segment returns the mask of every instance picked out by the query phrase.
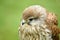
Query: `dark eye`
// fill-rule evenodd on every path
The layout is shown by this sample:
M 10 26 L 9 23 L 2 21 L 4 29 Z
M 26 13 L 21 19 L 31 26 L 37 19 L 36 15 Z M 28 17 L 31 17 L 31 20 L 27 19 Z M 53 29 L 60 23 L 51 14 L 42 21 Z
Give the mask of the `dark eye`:
M 28 20 L 31 21 L 34 19 L 32 18 L 30 19 Z

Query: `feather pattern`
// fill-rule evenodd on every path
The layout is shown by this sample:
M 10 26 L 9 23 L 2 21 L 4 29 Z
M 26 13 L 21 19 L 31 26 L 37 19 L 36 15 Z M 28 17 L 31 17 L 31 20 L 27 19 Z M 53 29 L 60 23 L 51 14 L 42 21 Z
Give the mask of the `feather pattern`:
M 34 5 L 32 6 L 31 6 L 27 8 L 23 11 L 23 15 L 22 18 L 24 21 L 23 26 L 22 24 L 19 28 L 19 35 L 21 40 L 59 40 L 60 29 L 58 27 L 58 21 L 56 15 L 53 13 L 49 12 L 43 7 L 39 5 Z M 33 18 L 31 21 L 28 19 Z

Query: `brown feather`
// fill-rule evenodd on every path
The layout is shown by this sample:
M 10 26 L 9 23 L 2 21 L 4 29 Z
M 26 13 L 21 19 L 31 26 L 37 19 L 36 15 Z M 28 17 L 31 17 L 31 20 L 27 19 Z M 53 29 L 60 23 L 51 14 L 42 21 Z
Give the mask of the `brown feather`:
M 47 19 L 46 20 L 47 24 L 51 24 L 58 25 L 58 21 L 56 15 L 53 13 L 49 12 L 48 14 L 47 12 Z
M 53 13 L 48 13 L 47 16 L 46 23 L 47 21 L 48 29 L 50 29 L 52 32 L 52 36 L 53 40 L 59 40 L 59 36 L 60 30 L 57 26 L 58 26 L 58 23 L 56 15 Z
M 29 18 L 30 17 L 37 17 L 37 19 L 40 15 L 41 14 L 37 12 L 36 9 L 37 8 L 27 8 L 29 9 L 25 9 L 23 12 L 23 19 L 25 19 L 25 20 Z

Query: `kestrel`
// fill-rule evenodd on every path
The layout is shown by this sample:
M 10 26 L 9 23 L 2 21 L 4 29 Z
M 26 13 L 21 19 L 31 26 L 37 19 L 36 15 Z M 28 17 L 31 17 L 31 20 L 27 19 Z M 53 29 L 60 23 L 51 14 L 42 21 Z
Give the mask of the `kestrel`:
M 60 30 L 58 27 L 58 22 L 57 18 L 55 14 L 51 12 L 49 12 L 43 7 L 39 5 L 34 5 L 27 7 L 23 12 L 21 26 L 20 24 L 19 31 L 20 40 L 59 40 L 59 36 Z

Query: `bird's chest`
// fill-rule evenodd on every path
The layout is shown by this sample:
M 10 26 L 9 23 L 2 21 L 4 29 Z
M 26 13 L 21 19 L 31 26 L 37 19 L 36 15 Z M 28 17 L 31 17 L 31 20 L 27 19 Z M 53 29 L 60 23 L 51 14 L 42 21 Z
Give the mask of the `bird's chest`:
M 51 36 L 52 37 L 50 30 L 46 29 L 48 28 L 38 27 L 34 27 L 30 28 L 32 27 L 26 27 L 28 28 L 24 28 L 24 29 L 21 33 L 21 40 L 52 40 Z

